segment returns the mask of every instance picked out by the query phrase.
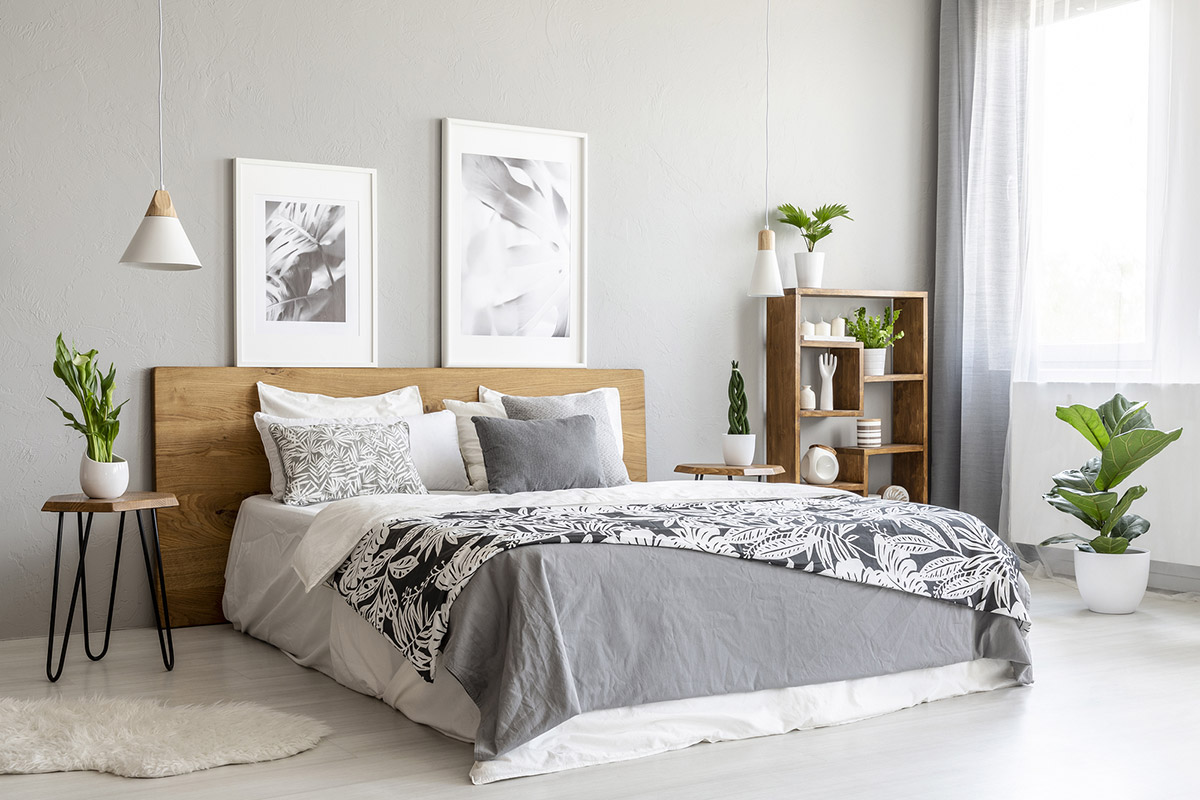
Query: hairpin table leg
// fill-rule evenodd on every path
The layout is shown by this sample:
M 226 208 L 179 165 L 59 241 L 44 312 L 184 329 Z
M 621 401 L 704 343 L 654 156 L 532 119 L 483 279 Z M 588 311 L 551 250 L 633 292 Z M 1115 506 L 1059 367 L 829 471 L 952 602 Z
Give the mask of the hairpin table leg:
M 107 614 L 104 641 L 101 651 L 97 654 L 92 654 L 87 635 L 87 629 L 85 624 L 85 651 L 89 659 L 97 662 L 105 656 L 109 647 L 115 602 L 115 597 L 123 538 L 123 531 L 125 519 L 125 512 L 120 512 L 118 534 L 114 556 L 114 560 L 109 605 Z M 87 621 L 86 600 L 86 588 L 83 599 L 84 604 L 83 619 Z M 88 529 L 89 533 L 87 538 L 90 538 L 91 520 L 92 516 L 89 512 Z
M 80 592 L 81 586 L 85 581 L 84 575 L 87 534 L 85 534 L 82 513 L 77 513 L 79 557 L 71 598 L 66 619 L 57 667 L 53 665 L 54 642 L 62 548 L 63 531 L 65 512 L 59 512 L 54 572 L 52 586 L 52 597 L 46 668 L 46 673 L 50 682 L 55 682 L 60 678 L 64 664 L 76 605 Z M 86 598 L 83 612 L 85 635 L 87 626 L 86 619 Z M 89 515 L 88 530 L 89 534 L 91 519 Z
M 158 578 L 158 588 L 156 592 L 154 573 L 140 511 L 135 511 L 141 540 L 155 621 L 164 665 L 167 670 L 172 671 L 174 664 L 174 656 L 172 635 L 166 594 L 165 577 L 163 571 L 157 524 L 156 509 L 150 509 L 151 523 L 151 534 L 153 539 Z M 160 616 L 157 602 L 161 598 L 164 613 Z

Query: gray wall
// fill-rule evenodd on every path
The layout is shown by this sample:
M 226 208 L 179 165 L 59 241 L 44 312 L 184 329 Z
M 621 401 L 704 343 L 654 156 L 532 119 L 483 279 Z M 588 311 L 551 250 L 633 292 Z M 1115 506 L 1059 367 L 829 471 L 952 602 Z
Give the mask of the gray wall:
M 132 486 L 150 488 L 148 369 L 155 365 L 226 365 L 234 363 L 232 160 L 236 156 L 377 167 L 379 173 L 380 353 L 384 366 L 425 366 L 439 363 L 439 119 L 446 116 L 585 131 L 590 135 L 590 366 L 642 368 L 646 371 L 651 479 L 667 479 L 678 461 L 718 458 L 729 358 L 740 358 L 750 387 L 754 429 L 762 424 L 762 304 L 745 297 L 762 205 L 763 24 L 761 4 L 734 0 L 510 0 L 504 3 L 331 0 L 167 2 L 167 186 L 205 269 L 177 274 L 136 271 L 115 264 L 156 187 L 155 8 L 153 1 L 5 0 L 0 15 L 0 240 L 5 255 L 0 345 L 5 456 L 0 463 L 6 518 L 0 533 L 0 638 L 42 634 L 47 616 L 54 537 L 53 519 L 37 510 L 47 495 L 75 490 L 82 439 L 63 428 L 45 396 L 68 397 L 49 370 L 57 332 L 119 365 L 119 394 L 131 396 L 117 450 L 132 461 Z M 847 202 L 856 217 L 827 240 L 829 284 L 852 287 L 927 287 L 931 281 L 937 0 L 777 0 L 774 5 L 771 204 Z M 128 549 L 116 625 L 144 625 L 150 617 L 135 550 Z M 788 275 L 798 236 L 780 230 L 778 249 Z M 94 539 L 100 568 L 114 535 L 104 527 Z

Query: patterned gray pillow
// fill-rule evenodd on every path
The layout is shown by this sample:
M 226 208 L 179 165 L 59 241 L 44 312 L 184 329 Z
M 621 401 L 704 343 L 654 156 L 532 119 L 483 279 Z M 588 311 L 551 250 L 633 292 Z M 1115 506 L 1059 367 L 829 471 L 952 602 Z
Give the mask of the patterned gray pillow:
M 601 468 L 605 486 L 618 486 L 630 483 L 627 470 L 619 454 L 615 435 L 609 419 L 606 401 L 601 393 L 586 393 L 574 395 L 539 397 L 503 396 L 502 402 L 509 418 L 520 420 L 558 419 L 581 415 L 592 416 L 596 421 L 596 436 Z
M 404 421 L 367 426 L 358 421 L 353 424 L 330 422 L 296 426 L 271 423 L 268 429 L 279 450 L 286 481 L 282 502 L 288 505 L 300 506 L 363 495 L 394 493 L 427 494 L 411 458 L 409 428 Z

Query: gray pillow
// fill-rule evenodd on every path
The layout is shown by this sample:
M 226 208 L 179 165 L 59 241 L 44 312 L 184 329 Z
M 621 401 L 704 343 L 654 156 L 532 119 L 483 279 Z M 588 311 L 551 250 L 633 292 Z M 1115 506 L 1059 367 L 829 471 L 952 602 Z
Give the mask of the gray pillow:
M 284 504 L 300 506 L 363 495 L 395 493 L 427 494 L 411 457 L 409 428 L 406 422 L 363 424 L 359 421 L 348 420 L 301 425 L 268 424 L 268 429 L 278 448 L 285 477 L 285 486 L 281 500 Z
M 628 472 L 620 456 L 604 396 L 598 392 L 575 395 L 538 397 L 503 396 L 502 402 L 509 418 L 517 420 L 538 420 L 559 419 L 579 415 L 588 415 L 596 421 L 596 438 L 604 487 L 629 484 Z
M 563 489 L 604 487 L 597 441 L 597 422 L 587 414 L 564 418 L 528 421 L 478 416 L 472 418 L 479 438 L 490 492 L 508 494 L 527 491 L 549 491 Z

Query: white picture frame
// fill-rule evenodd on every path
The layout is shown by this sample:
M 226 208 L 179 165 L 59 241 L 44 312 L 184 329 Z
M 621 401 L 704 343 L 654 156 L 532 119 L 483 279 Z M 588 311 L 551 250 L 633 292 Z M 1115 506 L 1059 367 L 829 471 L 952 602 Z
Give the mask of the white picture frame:
M 587 330 L 587 135 L 582 133 L 446 118 L 442 130 L 442 364 L 447 367 L 586 367 Z
M 235 326 L 237 366 L 310 366 L 373 367 L 378 365 L 377 307 L 377 174 L 375 169 L 239 158 L 235 160 L 236 279 Z

